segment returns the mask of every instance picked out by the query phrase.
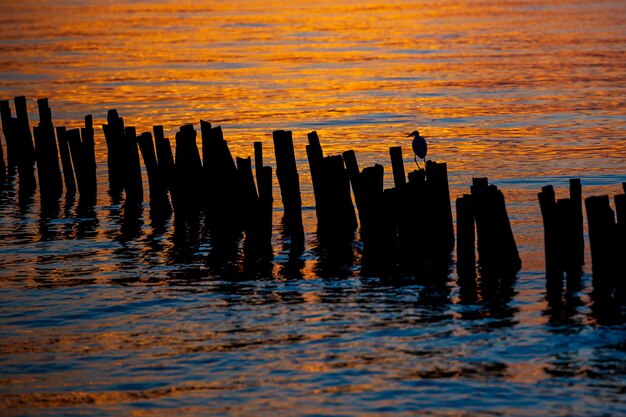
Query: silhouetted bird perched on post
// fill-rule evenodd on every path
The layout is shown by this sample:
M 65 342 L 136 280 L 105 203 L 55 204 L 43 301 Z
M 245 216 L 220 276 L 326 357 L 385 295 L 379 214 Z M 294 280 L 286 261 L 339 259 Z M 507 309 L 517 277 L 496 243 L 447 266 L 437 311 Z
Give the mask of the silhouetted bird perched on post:
M 417 161 L 417 158 L 423 159 L 425 163 L 425 158 L 427 154 L 427 144 L 424 138 L 420 136 L 418 131 L 414 131 L 406 137 L 414 136 L 412 143 L 412 148 L 415 154 L 415 161 L 419 169 L 421 169 Z

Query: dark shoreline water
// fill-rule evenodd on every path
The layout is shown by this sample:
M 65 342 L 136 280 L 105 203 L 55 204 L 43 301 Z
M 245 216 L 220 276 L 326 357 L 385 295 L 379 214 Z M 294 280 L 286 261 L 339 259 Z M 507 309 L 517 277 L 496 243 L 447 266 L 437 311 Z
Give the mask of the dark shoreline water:
M 619 193 L 626 178 L 626 7 L 623 1 L 557 0 L 548 4 L 534 0 L 459 3 L 446 1 L 338 1 L 307 5 L 294 2 L 243 0 L 232 2 L 123 1 L 105 5 L 95 1 L 0 3 L 0 100 L 27 95 L 31 124 L 36 124 L 35 98 L 49 97 L 55 126 L 80 127 L 84 114 L 93 113 L 99 178 L 98 200 L 91 212 L 61 200 L 58 213 L 42 216 L 38 195 L 20 207 L 14 184 L 0 193 L 0 414 L 5 415 L 436 415 L 626 415 L 626 313 L 597 308 L 591 295 L 590 261 L 588 252 L 580 291 L 549 300 L 545 287 L 542 227 L 536 192 L 552 183 L 563 196 L 569 177 L 582 179 L 583 196 Z M 361 165 L 385 164 L 386 186 L 392 186 L 387 148 L 399 145 L 410 148 L 405 135 L 417 128 L 429 141 L 429 157 L 448 163 L 452 199 L 468 191 L 472 177 L 487 177 L 503 191 L 524 267 L 515 278 L 496 288 L 459 282 L 456 272 L 436 281 L 363 276 L 358 243 L 340 262 L 324 256 L 316 245 L 314 204 L 304 149 L 307 131 L 317 130 L 328 155 L 354 148 Z M 291 258 L 280 232 L 282 209 L 276 181 L 272 262 L 244 266 L 239 251 L 216 252 L 207 235 L 194 242 L 174 242 L 172 222 L 153 228 L 146 204 L 139 222 L 123 222 L 121 208 L 107 196 L 104 136 L 99 127 L 113 106 L 139 133 L 164 124 L 168 138 L 183 124 L 205 119 L 222 126 L 234 156 L 252 156 L 252 142 L 259 139 L 269 151 L 273 129 L 292 129 L 304 201 L 305 251 Z

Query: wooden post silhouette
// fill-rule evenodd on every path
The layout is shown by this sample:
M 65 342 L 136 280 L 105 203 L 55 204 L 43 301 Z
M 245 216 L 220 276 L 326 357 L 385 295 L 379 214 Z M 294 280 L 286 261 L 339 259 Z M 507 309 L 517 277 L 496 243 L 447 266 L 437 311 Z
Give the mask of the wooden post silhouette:
M 613 210 L 610 208 L 609 199 L 607 195 L 601 196 L 594 196 L 586 198 L 585 201 L 589 231 L 589 238 L 592 263 L 593 282 L 594 290 L 599 294 L 610 295 L 615 287 L 614 278 L 618 272 L 616 267 L 617 259 L 615 251 L 616 246 L 616 224 Z
M 36 147 L 36 158 L 38 170 L 41 198 L 54 200 L 59 198 L 63 191 L 63 182 L 60 170 L 57 143 L 50 110 L 47 99 L 37 99 L 40 121 L 34 132 Z M 27 124 L 27 117 L 24 116 Z M 23 104 L 25 108 L 25 100 Z
M 201 195 L 202 171 L 202 164 L 196 142 L 196 132 L 191 124 L 181 126 L 176 135 L 175 181 L 175 196 L 174 209 L 177 215 L 182 214 L 184 219 L 191 219 L 197 216 L 202 205 Z
M 296 247 L 301 247 L 304 243 L 304 233 L 301 208 L 302 205 L 299 182 L 299 178 L 296 165 L 295 156 L 291 131 L 278 130 L 273 132 L 273 138 L 276 161 L 276 174 L 280 186 L 282 199 L 284 210 L 284 222 L 286 229 Z
M 144 132 L 137 138 L 137 142 L 142 155 L 148 178 L 149 186 L 149 193 L 151 212 L 153 214 L 159 214 L 168 215 L 171 211 L 170 203 L 167 197 L 167 188 L 163 179 L 159 168 L 151 132 Z
M 174 195 L 175 164 L 170 142 L 164 135 L 163 126 L 158 125 L 153 127 L 154 136 L 158 167 L 159 167 L 160 175 L 164 183 L 164 185 L 170 193 L 170 197 L 174 200 Z
M 463 196 L 456 199 L 457 227 L 457 272 L 460 277 L 474 277 L 476 264 L 475 253 L 475 216 L 472 198 L 471 194 L 464 194 Z
M 56 128 L 56 133 L 63 172 L 63 177 L 67 195 L 72 195 L 76 193 L 77 188 L 75 178 L 74 171 L 70 154 L 70 151 L 66 136 L 66 128 L 64 126 Z
M 475 212 L 479 261 L 481 269 L 486 272 L 517 272 L 521 267 L 521 262 L 507 213 L 503 194 L 493 185 L 489 185 L 487 178 L 474 178 L 471 190 Z
M 110 193 L 114 198 L 118 198 L 124 188 L 125 173 L 126 165 L 124 147 L 125 137 L 124 122 L 115 109 L 110 109 L 107 115 L 107 124 L 102 125 L 103 130 L 107 146 L 107 161 L 109 177 Z
M 392 168 L 394 183 L 396 188 L 399 188 L 406 184 L 406 179 L 403 161 L 402 154 L 402 150 L 400 146 L 389 147 L 390 156 L 392 164 Z
M 356 217 L 350 193 L 350 186 L 349 175 L 345 168 L 342 156 L 338 155 L 324 157 L 317 132 L 313 131 L 308 134 L 309 144 L 306 148 L 311 174 L 316 204 L 316 211 L 318 222 L 318 237 L 329 242 L 340 240 L 352 239 L 357 226 Z
M 5 138 L 7 153 L 7 162 L 8 174 L 11 175 L 15 172 L 15 167 L 17 167 L 19 159 L 20 159 L 16 133 L 13 128 L 13 123 L 9 100 L 0 100 L 0 119 L 2 126 L 3 133 Z
M 425 223 L 426 229 L 426 234 L 430 241 L 427 247 L 427 255 L 430 260 L 442 263 L 448 258 L 450 253 L 454 247 L 454 230 L 446 163 L 437 163 L 430 160 L 426 162 L 426 181 L 427 199 L 426 219 L 429 220 Z
M 258 227 L 259 240 L 261 245 L 265 245 L 271 249 L 271 244 L 273 217 L 273 203 L 272 180 L 272 168 L 269 166 L 263 166 L 262 146 L 261 142 L 255 142 L 254 146 L 255 152 L 255 165 L 258 194 L 259 198 Z
M 124 154 L 125 168 L 124 173 L 125 207 L 134 209 L 139 207 L 143 201 L 143 185 L 136 131 L 135 127 L 130 126 L 125 128 L 125 137 L 122 150 Z
M 95 154 L 95 143 L 94 136 L 93 119 L 92 115 L 87 115 L 84 117 L 85 127 L 81 128 L 81 132 L 82 142 L 81 140 L 82 155 L 84 159 L 84 170 L 83 174 L 84 178 L 83 195 L 88 193 L 91 197 L 95 197 L 97 193 L 97 164 Z

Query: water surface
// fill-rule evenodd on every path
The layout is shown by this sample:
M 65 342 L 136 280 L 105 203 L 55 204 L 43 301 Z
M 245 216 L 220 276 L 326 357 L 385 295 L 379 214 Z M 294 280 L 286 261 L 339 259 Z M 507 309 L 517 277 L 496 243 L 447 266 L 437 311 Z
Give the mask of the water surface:
M 626 5 L 621 1 L 413 1 L 332 1 L 307 5 L 299 2 L 242 0 L 231 2 L 121 1 L 109 4 L 93 1 L 26 1 L 0 3 L 0 99 L 28 96 L 31 125 L 37 122 L 35 98 L 48 97 L 56 126 L 80 127 L 83 115 L 93 113 L 96 126 L 104 123 L 107 109 L 114 108 L 141 133 L 161 123 L 171 139 L 180 125 L 204 119 L 222 125 L 234 155 L 248 157 L 254 140 L 263 140 L 267 162 L 273 166 L 271 132 L 277 129 L 293 130 L 303 192 L 306 246 L 301 256 L 291 257 L 280 232 L 280 195 L 275 181 L 274 258 L 265 262 L 247 263 L 239 247 L 216 248 L 209 235 L 187 242 L 174 241 L 172 224 L 153 225 L 146 205 L 141 221 L 125 221 L 107 194 L 105 147 L 102 131 L 96 130 L 100 190 L 95 207 L 80 207 L 77 201 L 63 199 L 56 211 L 41 210 L 38 195 L 19 197 L 15 180 L 2 190 L 0 206 L 0 407 L 3 415 L 464 415 L 617 415 L 626 413 L 626 354 L 624 312 L 598 309 L 590 295 L 589 256 L 581 289 L 550 302 L 546 300 L 541 222 L 536 194 L 544 184 L 555 184 L 560 198 L 570 177 L 582 178 L 584 195 L 619 193 L 626 174 Z M 447 162 L 453 198 L 467 191 L 472 177 L 486 176 L 503 190 L 524 266 L 518 276 L 497 288 L 460 282 L 453 271 L 445 280 L 390 279 L 362 274 L 359 244 L 343 259 L 328 258 L 317 245 L 311 185 L 304 146 L 307 132 L 317 130 L 327 155 L 354 148 L 361 165 L 385 164 L 387 185 L 392 185 L 387 147 L 404 145 L 406 166 L 413 164 L 406 135 L 417 128 L 429 141 L 429 157 Z

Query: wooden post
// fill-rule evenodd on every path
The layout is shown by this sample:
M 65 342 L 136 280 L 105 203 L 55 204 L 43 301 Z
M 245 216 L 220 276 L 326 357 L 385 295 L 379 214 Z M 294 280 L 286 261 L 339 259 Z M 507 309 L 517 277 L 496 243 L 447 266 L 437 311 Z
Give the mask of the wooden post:
M 573 236 L 575 248 L 574 252 L 572 253 L 573 261 L 580 269 L 585 264 L 584 259 L 584 234 L 583 219 L 582 196 L 582 188 L 580 179 L 570 179 L 569 183 L 570 185 L 570 200 L 573 206 L 573 216 L 574 216 L 572 228 L 573 228 Z
M 174 168 L 175 164 L 170 142 L 164 135 L 163 126 L 158 125 L 153 127 L 157 160 L 161 178 L 163 179 L 164 184 L 169 191 L 173 201 L 174 199 L 174 179 L 175 175 Z
M 94 136 L 95 134 L 93 126 L 93 119 L 92 115 L 87 115 L 84 117 L 85 127 L 81 129 L 82 142 L 81 143 L 82 153 L 84 160 L 84 193 L 89 194 L 93 197 L 95 197 L 97 193 L 97 166 L 95 154 L 95 143 Z
M 562 267 L 559 258 L 558 240 L 556 218 L 557 214 L 556 205 L 555 193 L 552 185 L 542 187 L 542 192 L 538 193 L 538 198 L 542 215 L 544 228 L 544 248 L 546 275 L 549 282 L 549 286 L 552 287 L 551 282 L 562 280 Z
M 124 147 L 125 137 L 124 122 L 115 109 L 108 110 L 107 120 L 107 124 L 102 125 L 103 130 L 107 146 L 107 161 L 109 177 L 110 192 L 114 199 L 118 198 L 124 188 L 125 171 L 126 165 Z
M 8 174 L 11 175 L 14 173 L 20 159 L 20 152 L 17 141 L 16 133 L 13 128 L 12 114 L 8 100 L 0 100 L 0 118 L 5 139 L 7 151 L 7 160 Z
M 70 153 L 77 184 L 81 199 L 84 197 L 87 192 L 85 189 L 85 161 L 83 157 L 81 138 L 79 129 L 74 129 L 66 130 L 62 127 L 57 129 L 58 137 L 67 142 Z
M 34 130 L 36 146 L 36 157 L 39 179 L 41 197 L 44 199 L 56 200 L 61 196 L 63 189 L 63 182 L 60 170 L 58 152 L 54 129 L 50 110 L 47 99 L 37 99 L 40 121 L 38 125 Z
M 447 258 L 454 247 L 454 230 L 447 173 L 447 164 L 428 161 L 426 163 L 426 184 L 428 196 L 427 227 L 427 234 L 432 241 L 432 245 L 429 245 L 429 256 L 439 258 Z
M 193 220 L 197 216 L 202 204 L 201 193 L 202 173 L 202 164 L 196 142 L 196 132 L 191 124 L 181 126 L 179 131 L 176 135 L 175 183 L 176 196 L 174 207 L 177 214 L 183 214 L 183 219 L 189 219 Z
M 271 251 L 271 247 L 273 207 L 272 176 L 272 168 L 269 166 L 263 166 L 262 146 L 261 142 L 255 142 L 254 146 L 255 152 L 255 164 L 257 185 L 259 200 L 258 207 L 259 207 L 257 219 L 258 225 L 258 240 L 260 244 L 266 247 Z
M 521 267 L 521 262 L 507 213 L 503 194 L 494 185 L 488 185 L 487 178 L 474 178 L 472 188 L 472 196 L 475 210 L 479 263 L 482 270 L 488 272 L 517 272 Z
M 304 232 L 302 220 L 300 188 L 292 137 L 292 132 L 280 130 L 273 132 L 273 138 L 276 161 L 276 174 L 280 186 L 283 205 L 285 212 L 285 224 L 287 233 L 291 236 L 292 242 L 295 246 L 300 247 L 304 245 Z
M 56 128 L 56 133 L 62 165 L 64 181 L 67 195 L 73 195 L 76 191 L 76 184 L 69 147 L 66 136 L 66 128 L 63 126 Z
M 617 259 L 615 251 L 616 245 L 616 238 L 615 240 L 616 228 L 614 214 L 609 204 L 609 199 L 607 195 L 601 196 L 593 196 L 585 199 L 589 232 L 589 238 L 591 254 L 594 292 L 607 295 L 612 293 L 615 285 L 614 278 L 619 274 L 616 267 Z
M 126 196 L 125 207 L 138 208 L 143 201 L 143 184 L 137 139 L 135 127 L 130 126 L 125 128 L 125 139 L 123 145 L 124 158 L 126 165 L 124 180 L 124 188 Z
M 19 132 L 19 145 L 22 150 L 21 152 L 22 156 L 25 160 L 31 161 L 35 161 L 35 152 L 32 134 L 31 134 L 28 116 L 26 98 L 25 96 L 19 96 L 14 98 L 17 122 L 17 128 Z
M 404 166 L 403 162 L 402 151 L 401 146 L 389 147 L 390 156 L 392 164 L 392 168 L 394 183 L 396 188 L 399 188 L 406 184 L 406 179 Z
M 472 196 L 468 194 L 464 194 L 463 196 L 456 199 L 457 229 L 457 272 L 460 277 L 474 277 L 476 264 L 475 253 L 475 233 L 474 212 Z
M 146 169 L 149 185 L 149 192 L 151 211 L 155 214 L 170 214 L 171 208 L 167 195 L 167 189 L 161 176 L 156 156 L 154 143 L 150 132 L 145 132 L 140 135 L 137 140 Z

